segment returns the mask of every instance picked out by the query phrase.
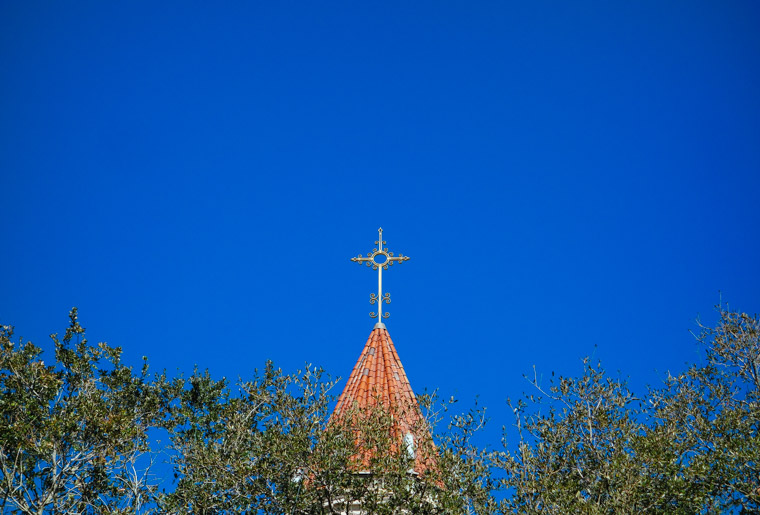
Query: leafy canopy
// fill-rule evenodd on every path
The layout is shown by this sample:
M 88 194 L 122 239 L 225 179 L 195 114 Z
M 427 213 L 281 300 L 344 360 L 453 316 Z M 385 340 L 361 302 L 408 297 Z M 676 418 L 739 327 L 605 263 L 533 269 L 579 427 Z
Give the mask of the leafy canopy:
M 190 377 L 167 378 L 165 373 L 149 376 L 147 359 L 139 373 L 121 363 L 121 350 L 102 343 L 90 345 L 73 309 L 64 336 L 51 335 L 56 351 L 51 365 L 43 362 L 41 349 L 28 341 L 13 342 L 13 328 L 0 327 L 0 507 L 3 513 L 260 513 L 264 514 L 413 513 L 697 513 L 760 512 L 760 319 L 719 305 L 716 327 L 701 326 L 697 338 L 706 351 L 704 360 L 636 395 L 621 378 L 610 377 L 600 364 L 585 360 L 581 377 L 556 376 L 543 385 L 535 372 L 529 380 L 534 392 L 509 403 L 515 426 L 504 433 L 503 446 L 479 447 L 475 437 L 486 422 L 484 408 L 458 414 L 434 395 L 419 395 L 417 405 L 386 409 L 380 401 L 365 410 L 355 406 L 340 417 L 330 419 L 337 382 L 313 366 L 289 375 L 269 363 L 247 380 L 214 379 L 209 372 L 196 370 Z M 157 430 L 167 434 L 167 443 L 159 445 L 151 436 Z M 153 470 L 170 470 L 171 477 L 160 477 Z M 414 421 L 400 432 L 398 420 Z

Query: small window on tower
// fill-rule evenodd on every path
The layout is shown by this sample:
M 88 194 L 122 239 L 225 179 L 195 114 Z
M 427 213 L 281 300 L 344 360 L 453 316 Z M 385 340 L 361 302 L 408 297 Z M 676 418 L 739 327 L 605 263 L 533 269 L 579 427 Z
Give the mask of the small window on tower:
M 416 455 L 414 437 L 411 433 L 406 433 L 404 437 L 404 441 L 409 458 L 415 459 Z

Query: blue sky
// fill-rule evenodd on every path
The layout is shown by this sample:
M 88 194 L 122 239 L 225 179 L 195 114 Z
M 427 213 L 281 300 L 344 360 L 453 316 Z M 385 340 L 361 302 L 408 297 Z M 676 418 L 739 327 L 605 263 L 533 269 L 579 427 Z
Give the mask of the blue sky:
M 247 377 L 268 359 L 290 372 L 310 361 L 346 378 L 373 327 L 368 299 L 377 286 L 375 273 L 348 260 L 371 250 L 381 225 L 390 250 L 412 256 L 383 277 L 393 300 L 387 325 L 415 390 L 436 388 L 469 401 L 478 394 L 497 425 L 511 423 L 503 401 L 530 389 L 523 372 L 579 374 L 582 356 L 592 355 L 639 388 L 701 356 L 689 331 L 698 315 L 711 322 L 720 296 L 738 310 L 758 312 L 760 200 L 760 4 L 752 2 L 160 2 L 0 3 L 0 136 L 1 322 L 15 325 L 17 334 L 48 346 L 47 334 L 65 329 L 68 309 L 77 305 L 90 339 L 122 347 L 128 364 L 147 355 L 154 369 L 188 373 L 196 363 L 218 377 Z

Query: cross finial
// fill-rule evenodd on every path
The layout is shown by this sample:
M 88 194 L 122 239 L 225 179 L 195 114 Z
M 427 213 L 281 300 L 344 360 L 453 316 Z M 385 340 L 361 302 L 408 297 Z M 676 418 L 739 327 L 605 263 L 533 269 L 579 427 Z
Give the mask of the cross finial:
M 379 239 L 374 243 L 378 246 L 371 251 L 373 252 L 367 253 L 367 257 L 362 257 L 360 253 L 357 257 L 351 258 L 351 260 L 360 264 L 365 263 L 374 270 L 378 270 L 378 294 L 370 293 L 370 304 L 378 303 L 378 313 L 370 312 L 370 317 L 375 318 L 381 317 L 386 319 L 390 316 L 388 312 L 382 313 L 382 301 L 388 304 L 391 302 L 390 293 L 382 294 L 382 270 L 386 270 L 396 262 L 401 262 L 411 259 L 401 254 L 394 256 L 393 252 L 389 252 L 384 248 L 385 242 L 382 235 L 383 230 L 379 227 Z

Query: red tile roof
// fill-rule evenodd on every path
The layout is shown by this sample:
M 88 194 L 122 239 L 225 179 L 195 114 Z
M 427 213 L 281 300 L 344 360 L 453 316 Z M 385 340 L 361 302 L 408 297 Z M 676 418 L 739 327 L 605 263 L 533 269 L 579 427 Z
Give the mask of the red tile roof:
M 374 407 L 381 407 L 397 415 L 393 419 L 394 428 L 393 432 L 401 438 L 410 433 L 424 432 L 426 434 L 415 434 L 415 439 L 418 443 L 420 438 L 431 439 L 428 430 L 421 431 L 420 427 L 425 427 L 418 404 L 396 350 L 387 330 L 383 324 L 377 324 L 370 335 L 338 401 L 332 417 L 339 418 L 353 408 L 361 410 Z M 429 459 L 417 455 L 415 469 L 420 473 L 429 466 Z
M 413 392 L 394 345 L 385 327 L 376 327 L 371 333 L 339 399 L 333 416 L 342 414 L 348 408 L 356 403 L 359 409 L 375 405 L 379 398 L 386 408 L 404 407 L 416 405 L 416 399 Z

